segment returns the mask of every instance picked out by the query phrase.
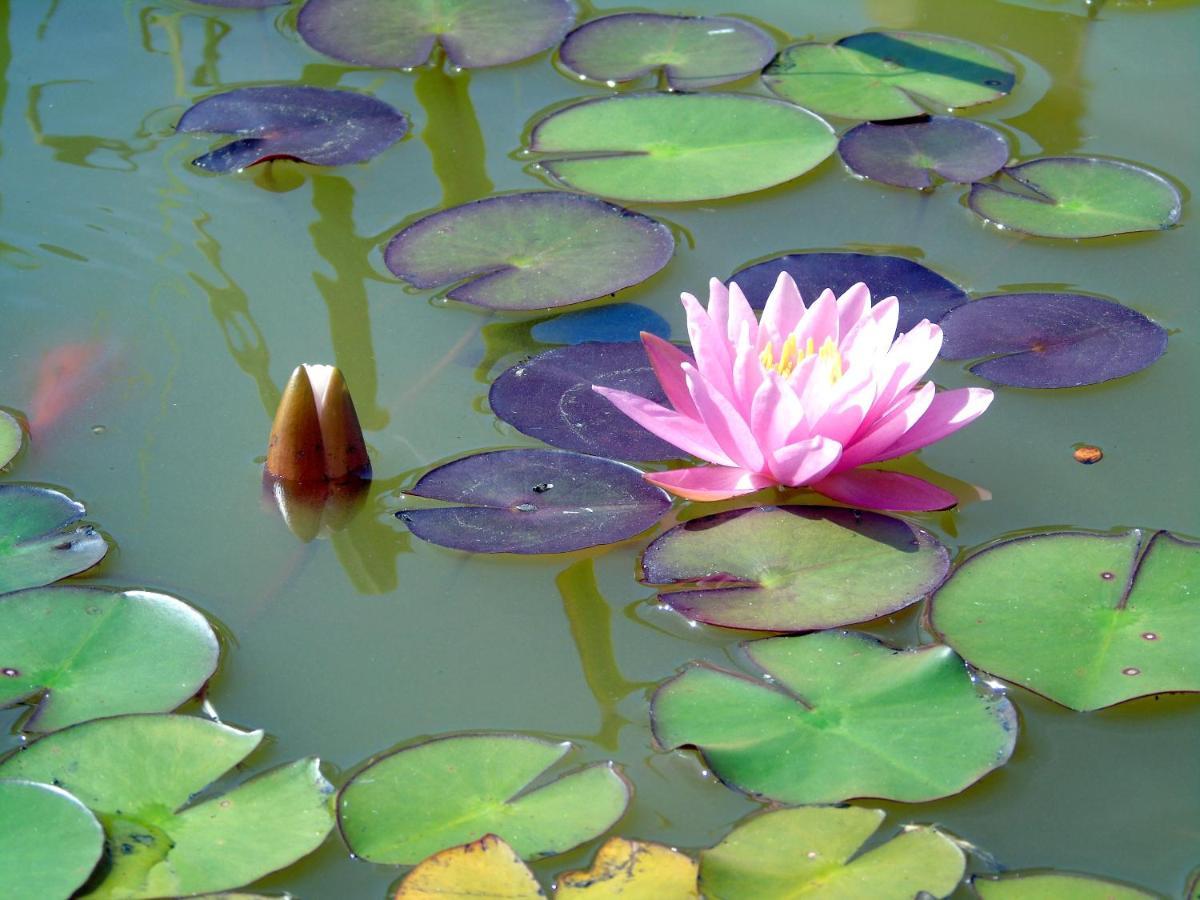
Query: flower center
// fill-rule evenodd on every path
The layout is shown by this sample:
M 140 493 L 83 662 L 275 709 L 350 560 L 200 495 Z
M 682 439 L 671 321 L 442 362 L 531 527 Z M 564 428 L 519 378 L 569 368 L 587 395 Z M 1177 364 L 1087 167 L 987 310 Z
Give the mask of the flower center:
M 835 383 L 843 376 L 843 362 L 839 350 L 829 336 L 817 350 L 813 338 L 809 337 L 803 351 L 799 347 L 795 334 L 790 334 L 784 343 L 778 362 L 774 358 L 773 344 L 768 343 L 760 355 L 760 363 L 766 371 L 775 371 L 785 378 L 789 376 L 802 361 L 813 356 L 818 357 L 818 366 L 825 370 L 831 383 Z

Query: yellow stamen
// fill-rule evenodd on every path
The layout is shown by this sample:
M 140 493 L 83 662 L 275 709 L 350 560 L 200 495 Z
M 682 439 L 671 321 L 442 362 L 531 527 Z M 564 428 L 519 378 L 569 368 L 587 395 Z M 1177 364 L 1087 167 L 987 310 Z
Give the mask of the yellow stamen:
M 760 355 L 760 362 L 764 370 L 777 372 L 785 378 L 791 375 L 799 364 L 804 360 L 814 356 L 825 363 L 831 383 L 835 382 L 843 376 L 843 361 L 837 346 L 830 338 L 826 338 L 819 350 L 815 346 L 814 339 L 809 337 L 802 352 L 799 348 L 795 333 L 793 333 L 788 336 L 783 345 L 779 361 L 775 361 L 773 345 L 768 343 Z

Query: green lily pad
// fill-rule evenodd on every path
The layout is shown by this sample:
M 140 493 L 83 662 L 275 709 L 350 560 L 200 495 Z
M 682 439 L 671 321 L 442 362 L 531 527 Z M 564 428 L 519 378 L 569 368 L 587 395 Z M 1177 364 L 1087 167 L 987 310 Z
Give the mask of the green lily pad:
M 103 847 L 103 829 L 91 812 L 77 799 L 60 787 L 21 780 L 4 780 L 0 785 L 0 896 L 36 900 L 66 900 L 86 881 L 99 860 Z
M 1000 98 L 1011 90 L 1015 81 L 1014 67 L 999 54 L 976 44 L 936 34 L 880 31 L 852 35 L 833 44 L 797 43 L 784 48 L 764 72 L 763 80 L 770 90 L 788 100 L 827 115 L 856 119 L 884 120 L 914 117 L 933 111 L 973 106 Z
M 742 822 L 718 845 L 701 853 L 700 886 L 705 896 L 717 900 L 791 900 L 804 897 L 819 897 L 823 900 L 856 900 L 867 896 L 876 900 L 909 900 L 921 892 L 941 898 L 953 891 L 965 873 L 965 857 L 956 842 L 933 827 L 910 826 L 891 840 L 855 857 L 856 853 L 885 820 L 883 810 L 849 807 L 806 807 L 755 814 Z
M 663 534 L 648 547 L 642 558 L 642 580 L 649 583 L 693 588 L 663 592 L 658 599 L 689 618 L 726 627 L 776 631 L 809 631 L 865 621 L 910 605 L 939 585 L 949 569 L 949 552 L 931 534 L 904 521 L 879 514 L 824 507 L 785 506 L 736 510 L 689 521 Z
M 0 708 L 32 697 L 38 703 L 23 725 L 24 731 L 50 732 L 85 720 L 127 713 L 171 711 L 198 691 L 215 670 L 220 652 L 216 635 L 202 614 L 176 598 L 157 593 L 69 587 L 47 587 L 0 596 Z
M 543 775 L 572 749 L 570 742 L 552 742 L 517 734 L 462 734 L 439 737 L 386 754 L 362 769 L 341 789 L 338 808 L 339 827 L 353 853 L 372 862 L 413 865 L 437 851 L 495 833 L 524 858 L 561 853 L 606 831 L 623 815 L 631 795 L 630 786 L 612 763 L 596 763 L 546 781 Z
M 529 150 L 544 155 L 536 164 L 556 181 L 571 188 L 607 197 L 641 201 L 674 202 L 713 199 L 758 191 L 799 177 L 833 154 L 837 142 L 832 128 L 823 119 L 806 110 L 777 100 L 746 95 L 637 93 L 584 101 L 553 112 L 535 124 L 529 137 Z
M 262 731 L 247 732 L 205 719 L 172 715 L 118 716 L 82 723 L 43 737 L 0 763 L 0 776 L 55 783 L 78 797 L 104 824 L 110 869 L 88 898 L 143 898 L 214 892 L 238 887 L 294 862 L 321 844 L 333 826 L 329 800 L 333 789 L 320 773 L 318 759 L 303 759 L 265 773 L 225 793 L 191 804 L 193 796 L 241 761 L 262 742 Z
M 24 438 L 22 428 L 18 420 L 4 410 L 0 410 L 0 468 L 6 466 L 18 453 L 23 443 Z
M 1166 229 L 1178 222 L 1183 201 L 1178 190 L 1163 177 L 1134 164 L 1089 157 L 1047 157 L 1003 169 L 1001 174 L 1009 177 L 1027 190 L 1018 192 L 993 183 L 978 183 L 972 186 L 968 199 L 969 206 L 979 216 L 1003 228 L 1043 237 L 1080 239 L 1132 232 Z
M 749 677 L 695 662 L 657 688 L 651 710 L 654 735 L 663 748 L 697 746 L 712 771 L 725 783 L 758 798 L 794 804 L 839 802 L 854 797 L 875 797 L 917 803 L 958 793 L 1008 760 L 1016 738 L 1017 724 L 1013 706 L 1002 694 L 982 692 L 952 649 L 938 644 L 901 651 L 860 633 L 827 631 L 801 636 L 772 638 L 741 645 L 755 673 Z
M 982 900 L 1161 900 L 1161 896 L 1126 884 L 1077 873 L 1033 871 L 1014 871 L 998 876 L 975 876 L 971 881 L 972 888 Z
M 90 526 L 68 529 L 86 513 L 83 505 L 54 490 L 23 484 L 0 484 L 0 594 L 25 588 L 41 586 L 83 571 L 95 565 L 107 552 L 107 541 Z
M 930 616 L 934 630 L 974 665 L 1076 710 L 1096 709 L 1144 695 L 1170 691 L 1200 691 L 1200 604 L 1200 545 L 1160 531 L 1148 538 L 1141 529 L 1115 534 L 1072 532 L 1024 536 L 995 544 L 965 561 L 931 599 Z

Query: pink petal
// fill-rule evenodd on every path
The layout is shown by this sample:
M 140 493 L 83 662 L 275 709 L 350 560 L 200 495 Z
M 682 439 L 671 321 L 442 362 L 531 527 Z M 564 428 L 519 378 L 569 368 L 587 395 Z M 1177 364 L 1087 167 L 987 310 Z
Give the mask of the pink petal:
M 902 473 L 865 469 L 857 469 L 834 474 L 809 486 L 829 498 L 856 508 L 904 511 L 925 511 L 947 509 L 957 504 L 955 495 L 917 477 Z
M 748 407 L 766 374 L 753 342 L 756 331 L 751 329 L 749 325 L 744 323 L 741 332 L 734 341 L 733 352 L 732 382 L 733 386 L 733 401 L 741 407 Z
M 820 349 L 827 337 L 838 345 L 838 310 L 835 295 L 827 288 L 806 311 L 793 330 L 800 349 L 805 349 L 808 340 L 812 339 L 816 352 Z
M 769 342 L 775 345 L 774 351 L 778 359 L 782 343 L 793 330 L 804 315 L 806 308 L 793 278 L 787 272 L 781 272 L 767 300 L 762 312 L 756 344 L 756 348 L 760 353 Z
M 760 471 L 765 463 L 764 457 L 744 415 L 728 398 L 706 381 L 700 373 L 690 366 L 685 366 L 684 370 L 689 390 L 705 426 L 713 439 L 734 464 L 753 471 Z
M 731 348 L 724 332 L 724 322 L 719 330 L 695 297 L 685 292 L 681 298 L 687 317 L 687 327 L 697 368 L 706 382 L 728 397 L 733 394 L 730 376 L 732 365 Z
M 894 401 L 909 391 L 926 373 L 936 358 L 942 343 L 941 328 L 923 320 L 910 331 L 898 337 L 887 352 L 886 357 L 875 365 L 875 370 L 880 386 L 877 392 L 877 397 L 870 416 L 882 415 Z
M 719 465 L 733 465 L 733 461 L 718 445 L 709 431 L 702 422 L 688 417 L 634 394 L 593 384 L 592 390 L 610 401 L 623 413 L 645 429 L 689 454 Z
M 862 281 L 853 285 L 837 298 L 837 302 L 839 313 L 839 335 L 847 335 L 857 322 L 861 320 L 866 312 L 871 306 L 871 296 L 868 288 Z
M 893 296 L 883 300 L 871 308 L 870 312 L 850 328 L 849 332 L 843 331 L 840 349 L 847 371 L 857 367 L 875 367 L 893 344 L 899 313 L 898 302 Z
M 993 398 L 992 391 L 982 388 L 963 388 L 937 393 L 924 415 L 895 443 L 886 449 L 884 458 L 896 458 L 937 441 L 970 423 L 987 409 Z
M 743 325 L 748 326 L 751 343 L 755 343 L 757 338 L 758 322 L 754 312 L 739 286 L 735 283 L 730 283 L 728 291 L 728 323 L 727 334 L 731 342 L 736 341 L 742 332 Z
M 753 492 L 774 484 L 769 476 L 734 467 L 714 466 L 701 466 L 643 475 L 646 480 L 678 496 L 691 500 L 708 501 L 719 500 Z
M 864 366 L 846 374 L 830 387 L 825 397 L 824 409 L 810 427 L 810 432 L 824 435 L 845 444 L 858 432 L 875 399 L 875 383 L 872 371 Z
M 724 335 L 728 335 L 729 313 L 729 292 L 725 285 L 718 279 L 714 277 L 709 280 L 709 297 L 707 307 L 707 313 L 710 320 L 719 332 Z
M 750 424 L 752 432 L 759 437 L 760 446 L 766 448 L 782 447 L 786 444 L 809 436 L 803 408 L 795 392 L 787 381 L 775 371 L 763 373 L 762 381 L 752 398 L 750 406 Z
M 839 469 L 848 469 L 887 458 L 886 450 L 897 441 L 924 415 L 935 395 L 935 385 L 927 383 L 920 388 L 910 392 L 893 406 L 884 416 L 872 422 L 847 444 L 838 465 Z
M 641 338 L 653 370 L 667 398 L 677 412 L 694 419 L 700 419 L 687 388 L 682 369 L 683 364 L 694 364 L 693 359 L 670 342 L 648 332 L 641 332 Z
M 774 452 L 771 470 L 781 483 L 790 486 L 799 487 L 821 479 L 834 469 L 840 457 L 842 446 L 836 441 L 820 436 L 783 447 Z

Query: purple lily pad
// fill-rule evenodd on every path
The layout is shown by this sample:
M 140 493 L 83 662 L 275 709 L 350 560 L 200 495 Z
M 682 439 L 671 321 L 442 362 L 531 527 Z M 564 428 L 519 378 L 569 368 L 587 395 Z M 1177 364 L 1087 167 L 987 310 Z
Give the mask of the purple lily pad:
M 629 82 L 661 69 L 669 86 L 676 90 L 694 90 L 736 80 L 759 72 L 775 55 L 775 40 L 760 28 L 742 20 L 724 17 L 681 16 L 650 13 L 620 13 L 592 20 L 572 31 L 562 43 L 559 52 L 563 65 L 572 72 L 597 81 Z
M 647 307 L 632 303 L 614 303 L 602 306 L 564 313 L 536 323 L 530 330 L 531 337 L 540 343 L 576 344 L 592 341 L 615 342 L 637 341 L 643 331 L 666 339 L 670 338 L 670 325 L 662 316 Z
M 491 386 L 489 404 L 496 415 L 522 432 L 559 448 L 612 458 L 636 460 L 663 460 L 680 458 L 681 450 L 648 432 L 591 389 L 593 384 L 624 390 L 666 405 L 666 399 L 641 342 L 600 343 L 590 342 L 549 350 L 504 372 Z
M 941 358 L 956 360 L 986 356 L 992 357 L 969 367 L 973 373 L 998 384 L 1028 388 L 1060 388 L 1093 384 L 1125 376 L 1149 366 L 1162 355 L 1167 345 L 1167 331 L 1136 310 L 1095 296 L 1067 293 L 1017 293 L 983 297 L 949 313 L 941 323 L 944 335 Z
M 475 552 L 534 554 L 566 552 L 625 540 L 654 525 L 672 505 L 668 494 L 643 479 L 641 471 L 624 463 L 561 450 L 515 449 L 484 452 L 460 459 L 426 473 L 408 493 L 414 496 L 463 504 L 455 507 L 399 510 L 396 514 L 418 538 L 451 548 Z
M 950 310 L 966 302 L 968 298 L 962 288 L 935 272 L 911 260 L 898 256 L 840 252 L 815 252 L 784 255 L 740 269 L 728 279 L 741 287 L 752 307 L 762 309 L 780 271 L 786 271 L 793 277 L 807 303 L 815 300 L 826 287 L 839 294 L 858 282 L 865 282 L 875 300 L 894 295 L 899 301 L 899 332 L 907 332 L 925 318 L 935 324 Z
M 843 135 L 839 143 L 839 153 L 846 165 L 857 175 L 900 187 L 927 189 L 934 187 L 934 176 L 956 183 L 970 183 L 994 174 L 1009 160 L 1009 148 L 1005 136 L 997 130 L 973 121 L 946 116 L 933 116 L 924 121 L 896 124 L 862 123 Z
M 302 38 L 313 48 L 332 57 L 360 65 L 383 67 L 412 68 L 428 62 L 436 41 L 451 64 L 465 69 L 500 65 L 523 59 L 557 44 L 575 22 L 576 10 L 572 0 L 364 0 L 309 0 L 299 12 L 297 28 Z
M 394 274 L 418 288 L 434 288 L 469 279 L 448 292 L 448 298 L 494 309 L 529 310 L 563 306 L 598 298 L 643 281 L 664 267 L 674 252 L 674 239 L 669 228 L 653 219 L 593 197 L 561 192 L 541 191 L 490 197 L 434 213 L 404 228 L 391 239 L 384 253 L 385 264 Z
M 185 112 L 176 127 L 176 132 L 205 132 L 240 135 L 238 139 L 192 161 L 195 166 L 217 173 L 236 171 L 270 159 L 289 158 L 315 165 L 340 165 L 366 161 L 401 139 L 408 129 L 408 118 L 381 100 L 355 92 L 311 87 L 282 85 L 239 89 L 204 99 Z

